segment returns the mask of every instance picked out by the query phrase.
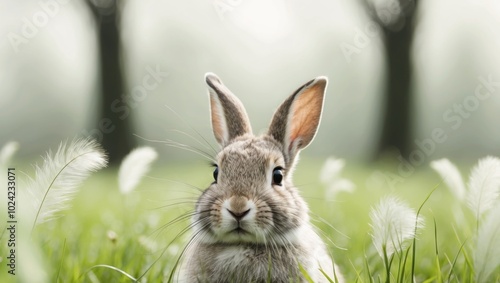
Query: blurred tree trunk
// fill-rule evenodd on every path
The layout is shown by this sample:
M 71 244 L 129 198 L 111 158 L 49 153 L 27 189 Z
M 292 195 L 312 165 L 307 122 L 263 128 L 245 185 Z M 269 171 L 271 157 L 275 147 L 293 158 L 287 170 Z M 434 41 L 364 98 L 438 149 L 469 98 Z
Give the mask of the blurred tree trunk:
M 414 19 L 418 0 L 388 0 L 385 7 L 375 7 L 372 1 L 366 0 L 366 2 L 374 19 L 383 31 L 385 42 L 385 51 L 387 58 L 387 77 L 384 101 L 384 110 L 382 131 L 378 145 L 377 152 L 378 157 L 389 151 L 399 150 L 402 157 L 407 159 L 412 149 L 411 142 L 411 118 L 410 114 L 411 110 L 411 85 L 412 76 L 411 53 L 411 45 L 414 32 Z M 397 10 L 394 5 L 399 5 L 401 11 L 397 12 Z
M 120 60 L 120 33 L 118 25 L 119 15 L 119 8 L 116 0 L 87 0 L 87 4 L 93 13 L 97 26 L 99 46 L 99 56 L 101 92 L 101 98 L 100 115 L 97 127 L 101 130 L 102 138 L 102 145 L 109 155 L 111 165 L 119 163 L 126 154 L 130 152 L 134 145 L 131 135 L 131 124 L 129 119 L 121 119 L 117 114 L 112 112 L 112 103 L 117 100 L 122 100 L 121 96 L 124 94 L 124 82 Z

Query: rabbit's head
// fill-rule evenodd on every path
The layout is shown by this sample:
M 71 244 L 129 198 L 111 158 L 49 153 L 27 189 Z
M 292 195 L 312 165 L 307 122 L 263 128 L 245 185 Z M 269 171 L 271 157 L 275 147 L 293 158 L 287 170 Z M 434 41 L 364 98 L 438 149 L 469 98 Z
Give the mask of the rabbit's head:
M 244 243 L 280 245 L 296 241 L 301 227 L 309 221 L 307 206 L 292 183 L 291 176 L 296 158 L 300 150 L 306 147 L 313 139 L 319 125 L 327 81 L 326 77 L 319 77 L 306 83 L 285 100 L 276 111 L 266 134 L 254 137 L 247 114 L 240 100 L 232 94 L 216 75 L 208 73 L 206 79 L 209 89 L 211 119 L 214 136 L 222 148 L 217 155 L 214 173 L 214 181 L 203 193 L 198 200 L 193 220 L 196 236 L 200 241 L 208 244 L 223 243 Z

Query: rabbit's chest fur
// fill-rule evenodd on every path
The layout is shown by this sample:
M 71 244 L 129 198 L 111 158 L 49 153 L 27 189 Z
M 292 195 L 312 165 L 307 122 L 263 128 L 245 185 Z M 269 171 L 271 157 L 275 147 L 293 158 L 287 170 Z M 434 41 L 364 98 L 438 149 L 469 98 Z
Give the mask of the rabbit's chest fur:
M 318 243 L 319 237 L 312 232 L 303 234 L 300 241 L 281 246 L 270 244 L 237 244 L 233 245 L 223 244 L 210 244 L 198 243 L 191 247 L 187 255 L 182 282 L 306 282 L 300 272 L 299 265 L 303 267 L 315 282 L 329 282 L 318 269 L 322 268 L 326 273 L 331 274 L 333 270 L 332 262 L 323 245 Z
M 201 282 L 268 282 L 268 277 L 273 282 L 290 282 L 289 278 L 296 278 L 295 282 L 299 281 L 300 276 L 298 261 L 302 261 L 304 251 L 302 247 L 290 246 L 273 247 L 261 245 L 222 245 L 201 245 L 197 248 L 198 253 L 193 260 L 196 266 L 198 278 Z

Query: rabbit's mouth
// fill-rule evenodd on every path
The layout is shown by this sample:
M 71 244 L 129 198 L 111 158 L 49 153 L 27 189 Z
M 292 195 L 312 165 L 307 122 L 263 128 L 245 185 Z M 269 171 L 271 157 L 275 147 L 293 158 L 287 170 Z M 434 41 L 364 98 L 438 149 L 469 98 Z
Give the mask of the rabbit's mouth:
M 235 244 L 244 243 L 251 243 L 260 242 L 256 235 L 249 230 L 246 229 L 239 226 L 227 231 L 223 234 L 219 236 L 219 240 L 220 240 L 226 243 L 231 243 Z
M 251 234 L 251 233 L 244 229 L 239 226 L 237 228 L 229 232 L 230 234 L 243 235 L 247 235 Z

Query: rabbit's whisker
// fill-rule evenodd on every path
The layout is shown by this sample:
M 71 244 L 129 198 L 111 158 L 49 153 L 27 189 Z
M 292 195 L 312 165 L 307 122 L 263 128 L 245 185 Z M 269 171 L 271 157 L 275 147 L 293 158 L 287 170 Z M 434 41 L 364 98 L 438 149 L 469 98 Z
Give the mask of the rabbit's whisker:
M 146 178 L 158 181 L 164 181 L 168 182 L 185 186 L 185 187 L 193 189 L 199 192 L 203 192 L 203 189 L 200 188 L 196 186 L 182 181 L 171 179 L 166 178 L 149 176 L 145 176 L 145 178 Z M 179 191 L 182 192 L 186 192 L 184 191 Z
M 209 160 L 214 161 L 213 156 L 209 153 L 201 149 L 188 145 L 182 143 L 167 139 L 168 140 L 160 140 L 148 139 L 139 135 L 135 134 L 135 136 L 145 141 L 147 141 L 153 143 L 158 143 L 166 145 L 171 147 L 185 150 L 190 152 L 195 153 Z
M 204 148 L 208 150 L 211 150 L 214 155 L 218 154 L 217 153 L 216 149 L 213 147 L 211 145 L 202 135 L 198 133 L 199 136 L 203 138 L 203 141 L 205 141 L 205 143 L 203 143 L 199 140 L 197 139 L 193 136 L 186 132 L 178 130 L 179 129 L 170 129 L 169 131 L 178 133 L 183 135 L 192 139 Z
M 217 150 L 214 148 L 213 147 L 210 142 L 208 142 L 206 138 L 197 130 L 190 124 L 180 115 L 173 109 L 167 105 L 164 106 L 175 115 L 186 125 L 194 132 L 205 142 L 207 146 L 211 148 L 214 153 L 217 153 Z M 201 144 L 201 142 L 193 137 L 194 140 Z

